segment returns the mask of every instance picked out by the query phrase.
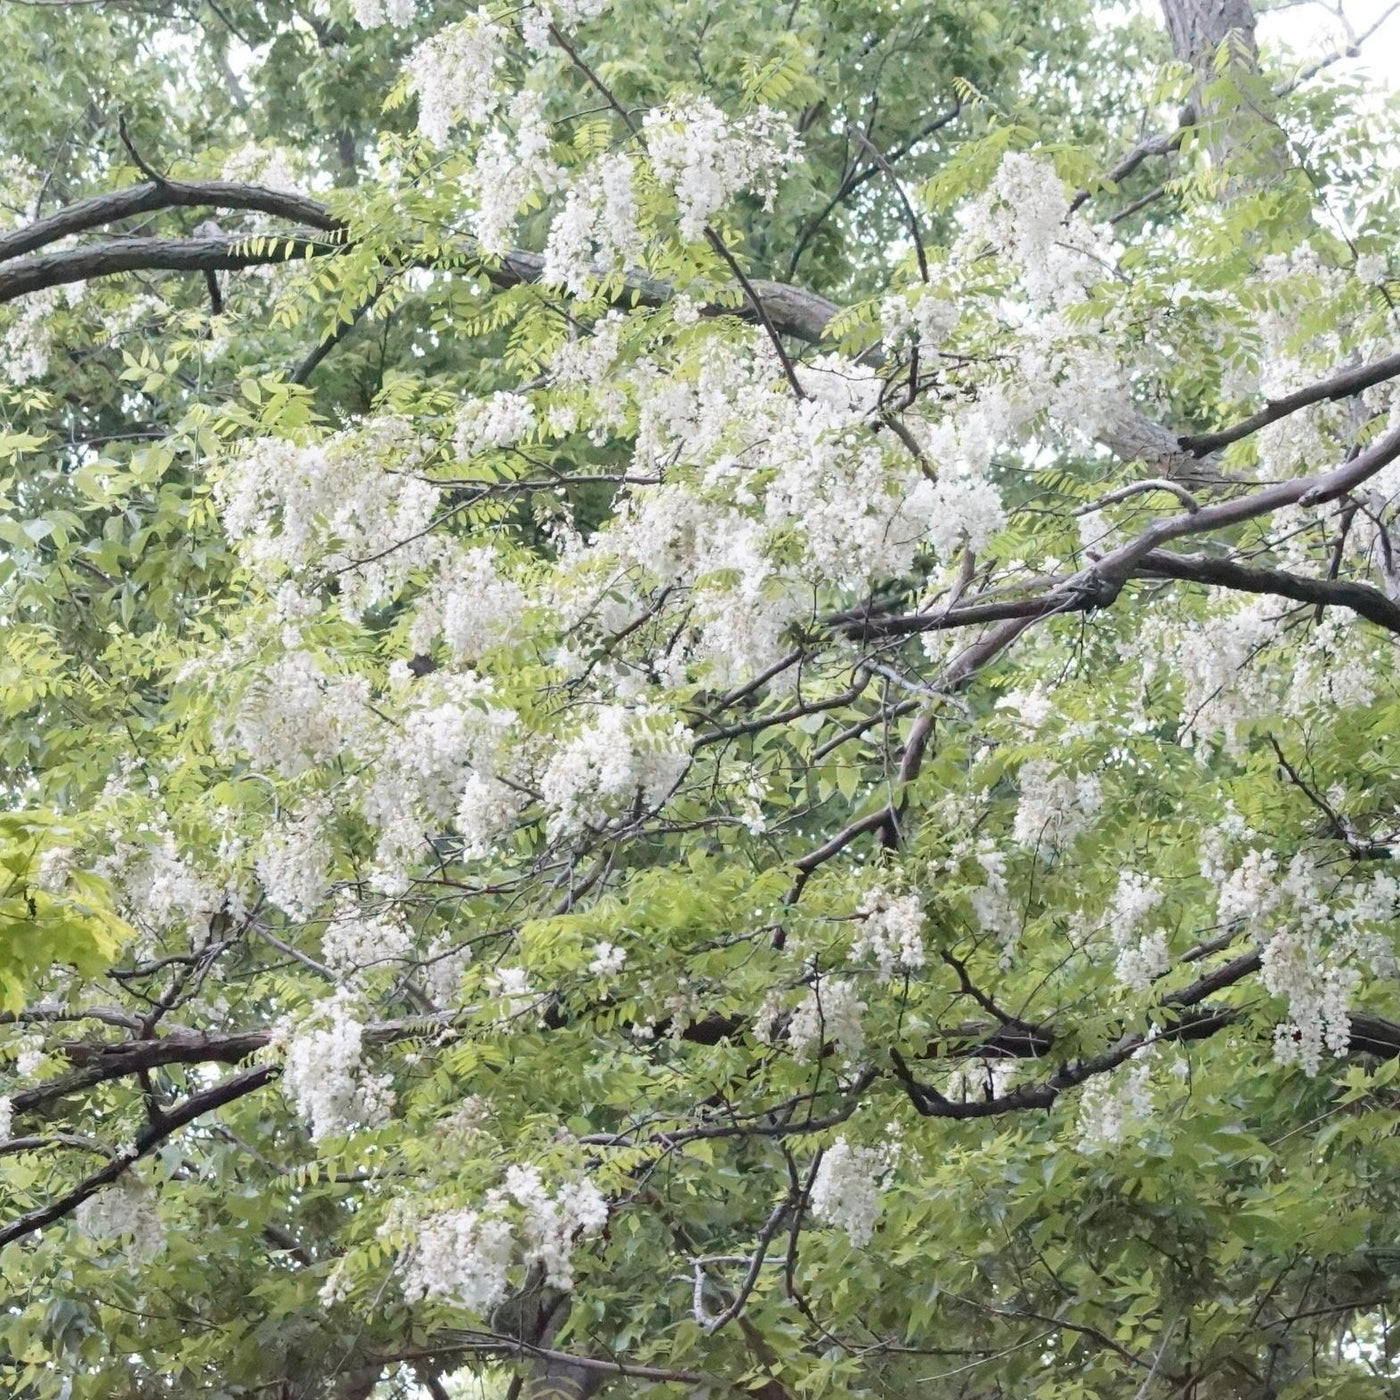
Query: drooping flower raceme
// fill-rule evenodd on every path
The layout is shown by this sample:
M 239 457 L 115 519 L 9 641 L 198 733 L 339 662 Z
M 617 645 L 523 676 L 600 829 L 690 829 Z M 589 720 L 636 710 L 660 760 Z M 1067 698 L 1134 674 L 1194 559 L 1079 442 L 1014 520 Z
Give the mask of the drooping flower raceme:
M 851 948 L 851 957 L 857 960 L 868 956 L 874 960 L 879 980 L 886 983 L 896 975 L 915 971 L 924 965 L 925 955 L 922 933 L 923 911 L 918 895 L 893 896 L 877 889 L 861 905 L 862 924 Z
M 667 716 L 653 709 L 611 705 L 600 707 L 588 726 L 553 757 L 544 775 L 542 790 L 552 836 L 566 835 L 606 821 L 619 804 L 635 799 L 652 809 L 665 800 L 689 766 L 690 731 L 678 721 L 667 722 Z
M 481 1206 L 450 1209 L 388 1221 L 381 1233 L 390 1237 L 401 1236 L 406 1244 L 400 1263 L 405 1298 L 411 1302 L 424 1297 L 444 1298 L 474 1313 L 485 1314 L 506 1295 L 509 1266 L 517 1259 L 540 1267 L 551 1287 L 569 1290 L 574 1284 L 573 1250 L 577 1239 L 595 1236 L 607 1221 L 608 1203 L 595 1184 L 585 1177 L 561 1182 L 551 1192 L 536 1167 L 514 1164 L 507 1169 L 504 1185 L 488 1192 Z
M 855 1145 L 842 1136 L 824 1153 L 812 1185 L 810 1203 L 813 1216 L 820 1222 L 845 1230 L 853 1246 L 861 1248 L 872 1240 L 880 1212 L 881 1195 L 898 1159 L 898 1145 L 875 1148 Z
M 463 20 L 444 29 L 423 42 L 410 57 L 407 66 L 409 90 L 418 96 L 420 132 L 435 145 L 444 145 L 458 121 L 479 126 L 495 112 L 501 96 L 500 71 L 505 61 L 506 31 L 492 19 L 488 10 L 483 6 Z
M 317 1005 L 306 1019 L 281 1031 L 286 1047 L 282 1086 L 307 1122 L 313 1141 L 344 1134 L 358 1127 L 374 1127 L 386 1122 L 394 1100 L 389 1074 L 376 1075 L 363 1064 L 364 1030 L 363 1014 L 353 993 L 342 990 Z
M 764 107 L 739 120 L 728 117 L 707 98 L 698 97 L 649 113 L 644 122 L 644 140 L 656 177 L 674 193 L 678 206 L 681 237 L 692 242 L 702 237 L 709 220 L 739 192 L 755 192 L 771 205 L 778 178 L 792 157 L 796 139 L 778 114 Z

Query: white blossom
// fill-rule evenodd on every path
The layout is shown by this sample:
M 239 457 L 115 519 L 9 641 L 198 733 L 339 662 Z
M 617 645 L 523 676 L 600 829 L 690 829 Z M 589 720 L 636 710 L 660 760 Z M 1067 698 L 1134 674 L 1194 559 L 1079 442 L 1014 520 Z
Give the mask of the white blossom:
M 469 215 L 470 227 L 485 254 L 502 258 L 513 249 L 519 213 L 535 191 L 552 192 L 564 186 L 564 172 L 552 158 L 550 128 L 544 116 L 541 95 L 527 87 L 512 96 L 506 113 L 514 133 L 497 124 L 484 136 L 472 167 L 463 178 L 464 189 L 475 204 Z
M 792 1016 L 788 1028 L 788 1041 L 793 1055 L 800 1060 L 819 1055 L 827 1041 L 834 1043 L 838 1051 L 848 1063 L 857 1063 L 865 1048 L 865 1032 L 862 1020 L 866 1007 L 852 982 L 826 977 L 810 987 Z
M 648 809 L 660 805 L 671 792 L 689 765 L 690 731 L 678 721 L 667 724 L 662 712 L 646 708 L 633 709 L 620 705 L 600 706 L 588 727 L 556 752 L 543 776 L 542 789 L 552 838 L 604 823 L 618 804 L 639 798 Z
M 343 990 L 317 1004 L 309 1016 L 281 1032 L 286 1045 L 283 1087 L 309 1126 L 312 1141 L 348 1133 L 359 1127 L 375 1127 L 387 1122 L 393 1103 L 390 1075 L 375 1075 L 362 1064 L 364 1025 L 355 995 Z
M 882 1192 L 897 1160 L 898 1148 L 854 1146 L 841 1136 L 824 1152 L 811 1188 L 810 1203 L 813 1217 L 823 1223 L 845 1230 L 853 1246 L 860 1248 L 871 1242 L 880 1213 Z
M 1001 1097 L 1011 1089 L 1017 1077 L 1018 1066 L 1014 1059 L 969 1057 L 950 1073 L 942 1090 L 944 1097 L 955 1103 L 992 1100 Z
M 332 970 L 343 976 L 375 965 L 402 959 L 411 951 L 413 930 L 393 911 L 359 905 L 348 899 L 338 905 L 322 936 L 322 958 Z
M 588 170 L 576 176 L 568 189 L 562 209 L 553 221 L 546 241 L 541 279 L 545 284 L 562 286 L 575 295 L 585 295 L 595 281 L 609 273 L 625 269 L 642 256 L 642 235 L 637 223 L 637 208 L 633 187 L 633 162 L 626 153 L 613 153 L 599 158 Z
M 417 95 L 419 103 L 419 129 L 425 138 L 436 145 L 445 145 L 452 129 L 460 120 L 479 126 L 494 113 L 500 98 L 500 69 L 504 62 L 505 31 L 493 21 L 487 8 L 482 7 L 462 21 L 443 29 L 417 47 L 407 62 L 409 90 Z
M 588 965 L 589 972 L 598 977 L 612 977 L 621 971 L 626 962 L 626 951 L 617 945 L 604 941 L 594 945 L 591 959 Z
M 690 242 L 701 238 L 710 219 L 737 194 L 744 191 L 760 194 L 769 206 L 775 194 L 777 176 L 788 166 L 796 140 L 777 113 L 763 106 L 742 119 L 730 119 L 707 98 L 699 97 L 650 112 L 644 120 L 644 139 L 656 176 L 674 192 L 678 204 L 681 236 Z
M 329 872 L 332 850 L 323 813 L 310 807 L 296 816 L 278 821 L 265 834 L 255 861 L 255 868 L 269 899 L 294 921 L 302 921 L 311 917 L 320 905 L 329 887 Z
M 1034 758 L 1022 763 L 1020 771 L 1021 794 L 1013 827 L 1013 839 L 1022 847 L 1040 850 L 1046 856 L 1065 848 L 1090 824 L 1102 803 L 1101 787 L 1097 777 L 1089 773 L 1075 775 L 1057 770 L 1049 759 Z
M 1079 1149 L 1087 1155 L 1119 1146 L 1132 1134 L 1143 1127 L 1153 1111 L 1150 1082 L 1155 1047 L 1148 1046 L 1137 1051 L 1127 1063 L 1106 1074 L 1091 1079 L 1081 1090 L 1077 1127 Z
M 1376 253 L 1366 253 L 1358 256 L 1355 265 L 1355 273 L 1359 280 L 1369 285 L 1381 285 L 1387 279 L 1387 261 L 1383 254 Z
M 1110 931 L 1117 949 L 1115 974 L 1120 984 L 1137 992 L 1146 992 L 1154 980 L 1167 970 L 1169 959 L 1165 935 L 1161 930 L 1143 931 L 1143 927 L 1164 896 L 1158 883 L 1131 871 L 1123 871 L 1107 914 Z
M 413 21 L 416 0 L 351 0 L 351 7 L 357 23 L 366 28 L 372 28 L 387 24 L 402 28 Z
M 524 1211 L 523 1240 L 525 1259 L 543 1266 L 547 1283 L 555 1288 L 570 1289 L 573 1285 L 573 1247 L 576 1237 L 595 1235 L 607 1221 L 608 1209 L 606 1200 L 595 1184 L 586 1178 L 562 1184 L 553 1194 L 547 1191 L 536 1168 L 518 1165 L 507 1168 L 504 1192 L 515 1200 Z
M 481 1205 L 388 1220 L 381 1234 L 402 1233 L 408 1242 L 400 1263 L 405 1299 L 441 1298 L 476 1314 L 487 1314 L 506 1294 L 509 1268 L 518 1256 L 523 1262 L 540 1265 L 550 1286 L 567 1290 L 573 1286 L 573 1254 L 576 1241 L 596 1234 L 606 1222 L 609 1207 L 600 1190 L 586 1178 L 563 1182 L 553 1191 L 546 1188 L 537 1167 L 512 1164 L 507 1170 L 504 1185 L 489 1192 Z
M 515 1234 L 511 1220 L 475 1209 L 459 1209 L 429 1215 L 414 1221 L 410 1244 L 400 1263 L 405 1301 L 412 1303 L 425 1298 L 444 1298 L 469 1311 L 485 1315 L 506 1295 L 508 1270 L 514 1256 Z
M 515 446 L 527 438 L 534 430 L 536 422 L 535 406 L 527 396 L 517 393 L 497 392 L 485 398 L 472 399 L 458 414 L 454 439 L 454 448 L 458 457 L 466 460 L 489 449 Z
M 869 956 L 876 962 L 878 981 L 888 982 L 897 974 L 915 971 L 924 965 L 925 953 L 922 934 L 923 908 L 917 895 L 892 896 L 881 890 L 875 890 L 867 898 L 859 910 L 863 918 L 859 933 L 851 945 L 852 959 Z

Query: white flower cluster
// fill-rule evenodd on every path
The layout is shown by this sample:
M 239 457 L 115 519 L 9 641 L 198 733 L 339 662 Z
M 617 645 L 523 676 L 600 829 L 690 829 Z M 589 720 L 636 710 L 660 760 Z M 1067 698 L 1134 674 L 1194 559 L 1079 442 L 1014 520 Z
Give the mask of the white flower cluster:
M 881 302 L 881 327 L 886 343 L 896 347 L 908 342 L 922 354 L 931 354 L 941 346 L 958 323 L 960 312 L 956 303 L 921 286 L 914 291 L 892 293 Z
M 1142 1128 L 1152 1114 L 1151 1076 L 1156 1047 L 1150 1045 L 1137 1051 L 1129 1061 L 1110 1072 L 1090 1080 L 1081 1092 L 1077 1122 L 1078 1143 L 1080 1151 L 1091 1154 L 1117 1147 L 1132 1133 Z
M 367 680 L 357 676 L 325 672 L 311 652 L 299 649 L 285 652 L 263 668 L 250 667 L 250 680 L 229 722 L 217 737 L 225 757 L 245 752 L 257 766 L 272 769 L 285 777 L 295 777 L 365 742 L 371 694 Z
M 1007 872 L 1008 856 L 990 837 L 965 837 L 955 843 L 946 859 L 932 863 L 931 874 L 945 871 L 960 879 L 965 879 L 964 866 L 967 861 L 973 863 L 979 872 L 980 882 L 971 888 L 967 897 L 980 929 L 994 936 L 1002 946 L 1002 962 L 1005 967 L 1021 932 L 1021 918 L 1011 898 Z
M 362 1063 L 364 1026 L 354 994 L 343 990 L 317 1004 L 310 1015 L 295 1025 L 284 1027 L 280 1035 L 286 1046 L 283 1084 L 301 1116 L 308 1122 L 312 1141 L 345 1134 L 360 1126 L 373 1127 L 387 1123 L 394 1099 L 389 1075 L 374 1076 Z
M 1031 758 L 1022 764 L 1020 770 L 1020 798 L 1013 826 L 1013 839 L 1024 848 L 1035 849 L 1048 856 L 1064 849 L 1089 826 L 1102 804 L 1101 784 L 1092 773 L 1073 775 L 1058 770 L 1048 758 Z
M 346 899 L 340 904 L 322 936 L 322 957 L 327 966 L 342 977 L 373 967 L 405 958 L 411 950 L 413 933 L 407 923 L 391 910 L 375 910 Z
M 20 1042 L 15 1060 L 15 1075 L 22 1080 L 32 1080 L 39 1075 L 47 1059 L 47 1053 L 42 1036 L 25 1036 Z
M 472 949 L 469 943 L 456 944 L 448 935 L 442 935 L 429 946 L 422 976 L 429 996 L 436 1007 L 445 1007 L 457 1004 L 460 998 L 462 978 L 472 959 Z
M 417 652 L 427 652 L 436 636 L 441 635 L 456 660 L 473 662 L 487 649 L 510 640 L 518 628 L 528 602 L 520 584 L 499 569 L 496 553 L 488 547 L 460 549 L 445 548 L 439 561 L 435 579 L 419 601 L 408 644 Z
M 1123 871 L 1109 908 L 1107 918 L 1117 952 L 1115 974 L 1121 985 L 1138 992 L 1146 992 L 1154 980 L 1167 970 L 1169 959 L 1165 933 L 1161 929 L 1143 934 L 1142 929 L 1164 897 L 1159 884 L 1132 871 Z
M 543 53 L 551 44 L 550 23 L 566 32 L 572 32 L 580 23 L 597 17 L 607 9 L 612 0 L 535 0 L 534 4 L 525 7 L 520 20 L 521 28 L 527 47 L 537 53 Z
M 13 1130 L 13 1119 L 14 1113 L 12 1097 L 7 1096 L 0 1096 L 0 1142 L 7 1140 L 11 1137 Z
M 1017 272 L 1017 290 L 1032 301 L 1060 308 L 1083 301 L 1089 287 L 1104 278 L 1106 264 L 1101 239 L 1078 214 L 1071 214 L 1064 186 L 1050 160 L 1019 152 L 1007 152 L 987 190 L 962 214 L 966 240 L 976 248 L 989 242 Z
M 373 28 L 388 24 L 402 28 L 413 21 L 415 8 L 415 0 L 351 0 L 351 8 L 357 23 L 366 28 Z
M 419 98 L 419 131 L 433 144 L 444 145 L 457 122 L 479 125 L 489 120 L 498 105 L 501 90 L 500 71 L 505 62 L 506 31 L 493 20 L 484 6 L 459 23 L 447 27 L 419 45 L 407 61 L 408 89 Z
M 618 151 L 601 157 L 571 182 L 562 209 L 552 222 L 545 248 L 541 278 L 546 284 L 565 287 L 573 295 L 585 295 L 600 277 L 629 267 L 641 257 L 643 247 L 633 180 L 633 159 Z
M 979 1057 L 969 1057 L 950 1073 L 942 1091 L 945 1097 L 955 1103 L 992 1100 L 1001 1097 L 1013 1086 L 1017 1076 L 1017 1061 L 1013 1059 L 1002 1059 Z
M 431 564 L 437 545 L 426 534 L 440 503 L 440 489 L 416 475 L 430 445 L 397 419 L 376 418 L 359 427 L 303 446 L 271 437 L 251 442 L 227 464 L 214 486 L 225 528 L 253 569 L 273 575 L 280 568 L 296 573 L 316 565 L 337 575 L 342 606 L 354 616 L 392 596 L 414 572 Z
M 879 1147 L 864 1147 L 852 1144 L 841 1136 L 824 1152 L 811 1188 L 810 1204 L 813 1217 L 822 1223 L 845 1230 L 853 1246 L 861 1248 L 870 1242 L 879 1218 L 882 1194 L 897 1164 L 899 1152 L 898 1143 Z
M 510 793 L 496 778 L 503 740 L 515 721 L 514 712 L 494 704 L 494 684 L 471 673 L 438 673 L 414 683 L 393 727 L 381 730 L 366 751 L 373 755 L 357 785 L 362 813 L 378 833 L 376 879 L 385 894 L 402 893 L 403 883 L 392 876 L 421 853 L 430 830 L 440 829 L 456 817 L 470 848 L 485 850 L 502 828 L 489 823 L 511 821 L 519 809 L 496 792 Z
M 1354 270 L 1356 277 L 1365 284 L 1379 286 L 1387 282 L 1388 272 L 1387 258 L 1382 253 L 1362 253 L 1356 259 Z
M 129 1172 L 125 1177 L 87 1197 L 78 1207 L 74 1217 L 78 1229 L 95 1240 L 124 1239 L 129 1257 L 138 1262 L 149 1262 L 164 1248 L 165 1229 L 155 1204 L 154 1193 Z
M 284 192 L 296 192 L 301 186 L 292 167 L 288 153 L 280 147 L 266 148 L 249 141 L 228 156 L 221 170 L 221 178 L 228 181 L 257 184 L 269 189 Z
M 1288 906 L 1288 916 L 1280 922 L 1276 914 L 1262 949 L 1261 979 L 1268 990 L 1287 1001 L 1289 1019 L 1275 1028 L 1274 1053 L 1280 1063 L 1298 1063 L 1309 1076 L 1317 1073 L 1324 1049 L 1338 1055 L 1346 1052 L 1350 1037 L 1349 1003 L 1361 971 L 1347 955 L 1353 951 L 1352 940 L 1339 925 L 1335 893 L 1323 889 L 1324 874 L 1300 851 L 1278 881 L 1277 904 Z M 1270 901 L 1267 897 L 1258 906 L 1257 920 Z M 1324 947 L 1324 939 L 1330 932 L 1332 947 Z
M 893 896 L 878 888 L 866 898 L 859 911 L 863 918 L 860 931 L 851 946 L 852 959 L 870 956 L 875 961 L 878 981 L 887 983 L 898 973 L 909 973 L 922 967 L 926 961 L 922 932 L 924 910 L 917 895 Z
M 594 945 L 588 969 L 591 974 L 603 978 L 608 978 L 620 973 L 626 962 L 626 950 L 609 942 L 603 941 Z
M 589 726 L 554 754 L 543 776 L 542 793 L 549 812 L 550 837 L 563 836 L 605 823 L 619 804 L 637 799 L 650 810 L 662 804 L 685 773 L 690 761 L 691 732 L 677 720 L 667 725 L 664 713 L 647 707 L 632 708 L 622 705 L 601 705 Z
M 1187 746 L 1206 747 L 1219 735 L 1228 753 L 1239 751 L 1239 729 L 1270 710 L 1270 681 L 1263 653 L 1280 638 L 1281 610 L 1278 600 L 1262 597 L 1239 606 L 1224 604 L 1212 608 L 1208 616 L 1198 621 L 1164 623 L 1144 629 L 1134 654 L 1141 659 L 1144 685 L 1163 671 L 1182 687 L 1183 738 Z
M 6 380 L 15 385 L 22 385 L 43 377 L 47 372 L 54 342 L 51 320 L 60 303 L 59 288 L 48 288 L 33 293 L 23 298 L 12 310 L 8 324 L 0 334 L 0 352 L 3 356 Z
M 866 1005 L 851 982 L 828 977 L 816 981 L 807 991 L 791 1018 L 788 1028 L 788 1042 L 793 1055 L 799 1059 L 808 1059 L 820 1054 L 827 1043 L 833 1043 L 841 1056 L 849 1063 L 857 1063 L 865 1048 L 865 1033 L 862 1018 Z
M 265 832 L 254 865 L 267 897 L 293 921 L 304 921 L 314 914 L 327 893 L 332 852 L 323 814 L 316 807 L 308 806 L 295 816 L 277 821 Z
M 651 359 L 614 376 L 636 404 L 634 470 L 667 473 L 667 485 L 634 489 L 612 519 L 574 559 L 592 571 L 691 591 L 691 627 L 676 643 L 728 684 L 762 669 L 781 653 L 785 628 L 813 607 L 816 586 L 862 587 L 872 578 L 902 575 L 929 545 L 950 550 L 967 538 L 979 548 L 1004 517 L 998 495 L 966 453 L 932 483 L 902 449 L 892 450 L 869 426 L 881 384 L 868 367 L 831 355 L 798 369 L 807 397 L 790 393 L 767 341 L 755 334 L 736 344 L 718 335 L 702 339 L 674 371 Z
M 1297 1064 L 1309 1075 L 1317 1073 L 1324 1052 L 1340 1055 L 1348 1049 L 1351 1031 L 1348 1007 L 1364 968 L 1381 977 L 1393 977 L 1396 963 L 1392 929 L 1400 901 L 1400 880 L 1385 870 L 1339 880 L 1300 851 L 1285 868 L 1272 850 L 1247 849 L 1227 874 L 1221 842 L 1210 842 L 1203 847 L 1203 874 L 1219 886 L 1218 917 L 1223 925 L 1241 924 L 1261 945 L 1261 978 L 1268 991 L 1286 1001 L 1288 1018 L 1275 1029 L 1275 1057 L 1283 1064 Z
M 180 853 L 174 835 L 161 820 L 138 824 L 134 840 L 115 839 L 111 853 L 94 861 L 94 871 L 119 891 L 121 913 L 134 925 L 154 934 L 179 929 L 196 946 L 202 945 L 209 935 L 209 921 L 223 906 L 225 893 Z
M 562 1183 L 553 1193 L 546 1188 L 537 1168 L 519 1165 L 508 1168 L 504 1186 L 488 1192 L 482 1207 L 442 1211 L 419 1218 L 403 1230 L 409 1241 L 401 1261 L 404 1296 L 409 1303 L 424 1298 L 441 1298 L 476 1314 L 486 1313 L 506 1295 L 508 1270 L 518 1255 L 524 1263 L 540 1265 L 550 1286 L 567 1290 L 574 1284 L 573 1258 L 576 1239 L 596 1235 L 607 1221 L 607 1200 L 588 1178 Z M 394 1222 L 385 1233 L 399 1227 Z
M 497 124 L 483 137 L 473 165 L 463 178 L 463 188 L 474 205 L 468 215 L 470 228 L 486 255 L 503 257 L 512 250 L 519 213 L 535 191 L 550 193 L 564 186 L 565 174 L 552 157 L 550 128 L 543 114 L 540 94 L 526 87 L 512 97 L 505 113 L 514 132 Z
M 681 237 L 689 241 L 699 240 L 713 216 L 740 191 L 761 194 L 769 208 L 776 192 L 776 181 L 793 157 L 797 139 L 779 114 L 763 106 L 745 118 L 731 119 L 707 98 L 698 97 L 650 112 L 644 122 L 644 141 L 657 178 L 671 189 L 677 199 Z
M 444 1298 L 471 1312 L 484 1315 L 507 1294 L 507 1273 L 514 1256 L 515 1236 L 512 1222 L 504 1216 L 473 1209 L 459 1209 L 425 1216 L 414 1223 L 412 1241 L 401 1262 L 404 1297 L 410 1304 L 424 1298 Z
M 497 392 L 486 397 L 470 400 L 458 413 L 453 442 L 458 459 L 467 460 L 487 450 L 516 446 L 532 434 L 536 427 L 536 414 L 534 404 L 525 394 Z

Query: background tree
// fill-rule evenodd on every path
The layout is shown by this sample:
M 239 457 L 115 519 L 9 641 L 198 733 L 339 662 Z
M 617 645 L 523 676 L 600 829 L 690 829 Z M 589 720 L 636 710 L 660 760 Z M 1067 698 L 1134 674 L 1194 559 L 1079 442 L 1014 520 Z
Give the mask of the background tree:
M 0 1375 L 16 1397 L 279 1396 L 634 1393 L 976 1397 L 1383 1397 L 1395 1392 L 1397 985 L 1397 567 L 1391 533 L 1400 481 L 1393 103 L 1332 64 L 1261 50 L 1250 6 L 1165 0 L 1162 18 L 1077 4 L 537 0 L 476 10 L 397 1 L 159 4 L 0 6 L 0 406 L 4 885 L 0 897 Z

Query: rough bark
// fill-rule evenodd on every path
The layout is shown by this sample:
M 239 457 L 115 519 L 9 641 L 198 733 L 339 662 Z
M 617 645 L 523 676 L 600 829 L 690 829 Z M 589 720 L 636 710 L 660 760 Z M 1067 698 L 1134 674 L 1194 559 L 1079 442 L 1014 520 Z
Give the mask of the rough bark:
M 1254 14 L 1249 0 L 1162 0 L 1162 8 L 1167 29 L 1176 57 L 1198 69 L 1208 66 L 1220 45 L 1233 33 L 1239 36 L 1242 55 L 1257 56 Z

